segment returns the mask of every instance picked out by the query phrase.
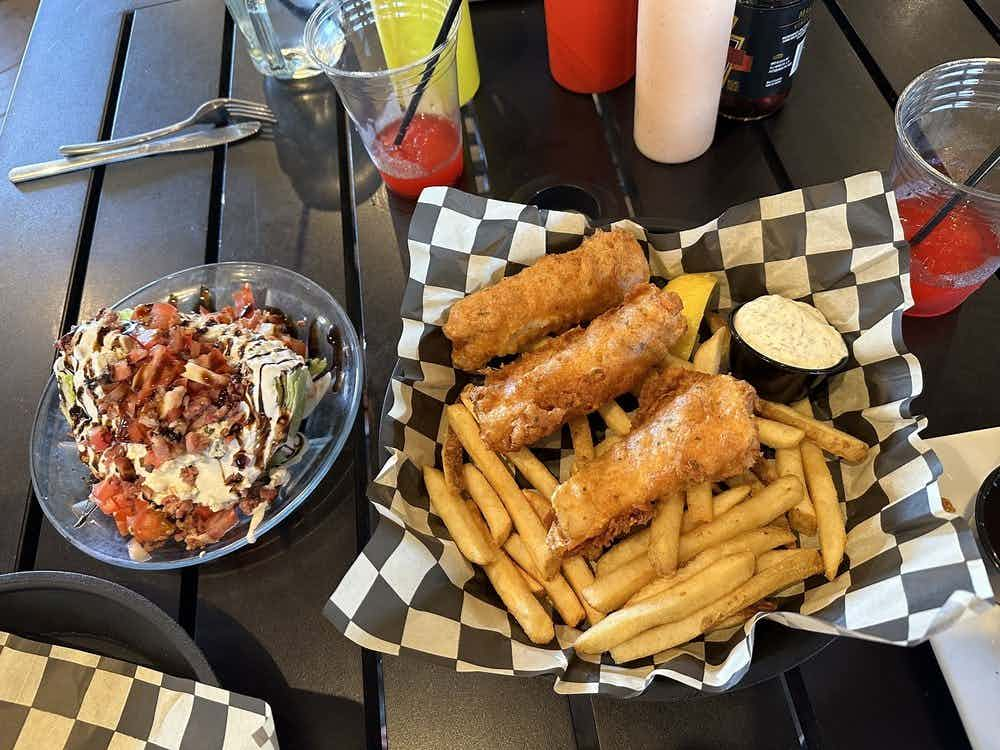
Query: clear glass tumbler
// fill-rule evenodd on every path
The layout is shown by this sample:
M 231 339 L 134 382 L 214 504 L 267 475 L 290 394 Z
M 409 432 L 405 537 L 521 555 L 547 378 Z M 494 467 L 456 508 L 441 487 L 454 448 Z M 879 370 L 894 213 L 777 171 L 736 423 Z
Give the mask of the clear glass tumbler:
M 225 0 L 229 12 L 247 42 L 248 52 L 255 67 L 262 75 L 283 79 L 297 79 L 315 76 L 321 72 L 306 53 L 303 42 L 303 35 L 306 22 L 311 14 L 319 4 L 318 0 Z
M 305 41 L 309 54 L 333 82 L 374 163 L 389 188 L 404 197 L 417 197 L 425 186 L 453 184 L 462 175 L 464 163 L 456 67 L 457 36 L 461 18 L 456 18 L 444 42 L 432 50 L 418 40 L 427 38 L 426 34 L 413 32 L 416 28 L 433 29 L 433 38 L 442 24 L 448 5 L 447 0 L 327 0 L 316 10 L 306 26 Z M 419 103 L 400 143 L 397 138 L 410 102 L 419 94 Z
M 911 244 L 910 282 L 915 304 L 906 314 L 923 317 L 941 315 L 956 308 L 1000 267 L 1000 165 L 992 170 L 973 188 L 963 184 L 1000 146 L 1000 59 L 981 58 L 948 62 L 926 71 L 907 86 L 897 104 L 895 116 L 897 139 L 891 174 L 904 235 Z M 930 232 L 920 231 L 951 200 L 955 204 Z

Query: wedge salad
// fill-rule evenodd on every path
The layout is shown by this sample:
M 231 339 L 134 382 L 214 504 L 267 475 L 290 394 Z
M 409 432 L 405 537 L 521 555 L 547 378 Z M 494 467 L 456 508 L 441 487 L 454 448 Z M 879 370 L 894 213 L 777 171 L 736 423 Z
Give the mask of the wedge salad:
M 93 319 L 80 323 L 57 342 L 58 353 L 53 368 L 58 383 L 62 410 L 68 420 L 81 458 L 95 477 L 90 499 L 115 521 L 119 533 L 130 538 L 129 549 L 133 559 L 144 559 L 159 546 L 173 540 L 194 551 L 219 540 L 240 521 L 239 512 L 250 517 L 250 537 L 289 476 L 288 467 L 301 453 L 307 441 L 298 428 L 330 388 L 331 376 L 325 358 L 307 359 L 307 344 L 295 337 L 295 325 L 279 312 L 257 306 L 248 284 L 234 294 L 234 304 L 213 312 L 201 307 L 197 313 L 183 313 L 170 303 L 145 304 L 127 310 L 105 310 Z

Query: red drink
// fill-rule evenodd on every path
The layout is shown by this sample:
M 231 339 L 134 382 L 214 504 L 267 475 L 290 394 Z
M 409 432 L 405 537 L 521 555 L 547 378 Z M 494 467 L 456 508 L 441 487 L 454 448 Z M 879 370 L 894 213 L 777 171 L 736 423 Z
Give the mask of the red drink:
M 924 240 L 911 249 L 910 283 L 915 305 L 904 314 L 911 316 L 926 317 L 947 313 L 959 306 L 969 295 L 981 286 L 1000 265 L 1000 238 L 991 227 L 989 221 L 968 202 L 963 202 L 951 210 Z M 907 241 L 928 222 L 942 204 L 942 200 L 923 195 L 913 194 L 896 199 L 905 236 Z
M 394 120 L 377 134 L 373 147 L 376 166 L 388 188 L 399 195 L 410 198 L 417 198 L 424 187 L 454 184 L 462 174 L 464 166 L 461 135 L 450 119 L 439 115 L 417 114 L 412 120 L 401 145 L 397 146 L 393 143 L 402 119 Z

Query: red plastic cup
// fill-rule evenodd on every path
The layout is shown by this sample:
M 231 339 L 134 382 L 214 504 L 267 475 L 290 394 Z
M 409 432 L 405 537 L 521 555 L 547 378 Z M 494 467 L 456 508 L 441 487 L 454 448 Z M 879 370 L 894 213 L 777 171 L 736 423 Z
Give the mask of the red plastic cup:
M 636 53 L 637 0 L 544 0 L 550 71 L 555 81 L 568 90 L 578 93 L 600 93 L 616 88 L 634 77 Z
M 910 246 L 910 285 L 915 305 L 904 314 L 919 317 L 937 316 L 954 310 L 1000 268 L 1000 167 L 994 168 L 975 188 L 962 185 L 1000 143 L 1000 59 L 984 58 L 949 62 L 929 70 L 913 81 L 902 93 L 896 109 L 897 141 L 891 176 L 905 238 L 910 241 L 924 228 L 939 209 L 957 196 L 957 203 L 919 242 Z

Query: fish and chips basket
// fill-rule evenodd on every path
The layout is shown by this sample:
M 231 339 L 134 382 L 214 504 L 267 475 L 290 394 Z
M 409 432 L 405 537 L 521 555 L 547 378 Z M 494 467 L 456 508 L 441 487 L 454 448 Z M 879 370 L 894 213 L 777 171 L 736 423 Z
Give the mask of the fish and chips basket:
M 409 228 L 410 273 L 401 306 L 402 332 L 380 431 L 383 466 L 368 491 L 380 519 L 373 536 L 329 599 L 324 612 L 343 634 L 365 648 L 392 655 L 417 654 L 465 671 L 524 676 L 553 674 L 558 693 L 601 693 L 624 697 L 638 695 L 659 675 L 709 693 L 734 687 L 751 667 L 757 623 L 769 619 L 797 629 L 913 646 L 958 620 L 989 608 L 994 594 L 970 527 L 939 495 L 940 462 L 918 437 L 926 422 L 910 409 L 923 384 L 919 361 L 903 345 L 902 312 L 911 305 L 908 253 L 892 192 L 879 172 L 869 172 L 826 184 L 765 197 L 731 208 L 704 226 L 677 232 L 654 232 L 626 219 L 612 226 L 632 232 L 647 255 L 655 283 L 687 273 L 709 274 L 718 281 L 720 313 L 764 294 L 775 294 L 813 304 L 843 334 L 850 352 L 848 367 L 811 394 L 816 417 L 865 441 L 870 447 L 865 459 L 855 464 L 827 461 L 846 517 L 846 555 L 834 580 L 814 575 L 776 595 L 777 611 L 758 612 L 740 626 L 714 632 L 655 656 L 617 665 L 609 656 L 581 656 L 571 647 L 580 630 L 557 623 L 551 644 L 534 645 L 503 605 L 483 571 L 466 561 L 430 504 L 421 467 L 439 464 L 446 431 L 445 409 L 475 377 L 451 367 L 451 345 L 441 331 L 452 303 L 532 264 L 545 255 L 573 249 L 594 229 L 583 216 L 478 197 L 450 188 L 426 188 L 417 204 Z M 573 452 L 568 427 L 531 449 L 560 481 L 568 479 Z M 816 538 L 799 538 L 802 547 L 817 547 Z

